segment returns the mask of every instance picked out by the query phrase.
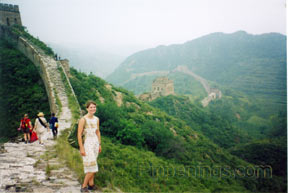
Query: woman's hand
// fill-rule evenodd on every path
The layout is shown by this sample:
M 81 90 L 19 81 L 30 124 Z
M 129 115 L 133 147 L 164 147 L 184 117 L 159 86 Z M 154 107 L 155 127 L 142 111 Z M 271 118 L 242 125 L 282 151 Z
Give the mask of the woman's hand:
M 101 150 L 101 145 L 99 145 L 99 153 L 101 153 L 102 149 Z
M 85 149 L 84 148 L 80 148 L 80 152 L 81 156 L 86 156 Z

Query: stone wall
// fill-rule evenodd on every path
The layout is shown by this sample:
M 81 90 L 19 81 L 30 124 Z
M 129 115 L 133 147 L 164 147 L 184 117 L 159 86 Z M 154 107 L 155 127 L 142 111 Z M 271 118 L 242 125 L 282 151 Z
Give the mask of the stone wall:
M 204 98 L 201 102 L 203 107 L 205 107 L 209 105 L 209 104 L 212 100 L 216 100 L 218 98 L 219 100 L 222 96 L 222 92 L 219 90 L 215 88 L 211 88 L 210 91 L 210 92 L 207 97 Z
M 1 25 L 5 25 L 10 26 L 15 24 L 20 25 L 22 25 L 19 9 L 19 7 L 17 5 L 5 4 L 0 3 L 0 23 Z
M 70 69 L 69 60 L 67 59 L 62 59 L 64 60 L 60 60 L 60 62 L 64 69 L 67 75 L 70 76 Z
M 173 81 L 168 79 L 168 77 L 159 77 L 154 80 L 152 84 L 152 90 L 151 94 L 152 96 L 152 100 L 160 96 L 167 96 L 172 94 L 172 95 L 176 94 L 174 92 L 174 85 Z
M 47 70 L 46 69 L 47 65 L 44 61 L 44 59 L 43 57 L 37 49 L 31 45 L 28 41 L 21 37 L 19 37 L 17 46 L 19 51 L 20 51 L 28 58 L 32 61 L 37 68 L 42 79 L 44 83 L 47 95 L 48 95 L 49 103 L 51 112 L 58 112 L 58 109 L 56 105 L 56 97 L 54 92 L 49 82 L 51 82 L 49 79 Z
M 50 110 L 55 113 L 59 112 L 59 107 L 56 100 L 57 93 L 59 89 L 59 85 L 64 83 L 59 83 L 60 80 L 62 82 L 58 69 L 60 66 L 63 70 L 72 94 L 75 98 L 78 104 L 78 101 L 73 89 L 68 78 L 69 74 L 69 61 L 65 59 L 58 62 L 52 57 L 47 55 L 39 48 L 35 46 L 23 37 L 19 37 L 11 32 L 10 27 L 4 25 L 0 25 L 0 36 L 4 38 L 8 38 L 9 40 L 13 42 L 19 51 L 23 53 L 26 57 L 32 61 L 36 67 L 44 83 L 47 95 L 49 100 Z M 58 78 L 55 78 L 56 73 L 57 75 Z M 79 108 L 80 110 L 80 105 Z
M 149 93 L 145 93 L 141 95 L 138 96 L 139 99 L 145 101 L 151 101 L 159 97 L 164 96 L 173 95 L 175 94 L 174 89 L 174 85 L 173 81 L 168 79 L 168 77 L 159 77 L 155 79 L 152 84 L 152 91 Z

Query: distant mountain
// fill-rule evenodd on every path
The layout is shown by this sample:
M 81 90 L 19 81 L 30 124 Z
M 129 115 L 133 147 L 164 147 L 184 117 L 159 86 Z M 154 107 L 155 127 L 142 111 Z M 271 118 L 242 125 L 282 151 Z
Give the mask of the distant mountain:
M 83 72 L 88 73 L 92 72 L 94 74 L 103 78 L 105 78 L 107 75 L 112 73 L 115 69 L 125 58 L 126 57 L 107 52 L 95 47 L 82 45 L 73 45 L 75 44 L 67 45 L 62 45 L 58 44 L 50 43 L 50 45 L 57 54 L 63 59 L 63 55 L 65 58 L 69 58 L 69 62 L 71 66 Z
M 248 168 L 247 164 L 237 157 L 227 153 L 227 148 L 254 141 L 252 137 L 247 135 L 246 131 L 235 127 L 232 123 L 234 115 L 226 108 L 221 110 L 230 114 L 230 117 L 222 116 L 222 112 L 207 112 L 207 108 L 203 109 L 190 103 L 189 99 L 182 97 L 169 96 L 159 98 L 152 102 L 151 105 L 137 99 L 133 94 L 122 88 L 118 88 L 93 75 L 88 75 L 80 73 L 71 67 L 71 73 L 70 80 L 80 104 L 84 104 L 87 100 L 92 99 L 97 102 L 97 111 L 96 115 L 101 119 L 101 135 L 108 137 L 115 143 L 109 144 L 103 159 L 107 163 L 116 165 L 111 167 L 115 171 L 119 171 L 121 166 L 123 173 L 120 179 L 129 178 L 134 175 L 133 170 L 123 169 L 125 167 L 132 168 L 139 158 L 144 164 L 147 160 L 150 166 L 155 165 L 157 157 L 162 159 L 162 165 L 169 161 L 172 168 L 177 168 L 180 163 L 187 166 L 196 165 L 215 167 L 224 166 L 228 168 L 239 167 L 239 166 Z M 200 183 L 197 178 L 185 177 L 178 182 L 177 176 L 170 178 L 164 190 L 168 190 L 180 192 L 194 190 L 197 192 L 202 192 L 203 188 L 198 190 L 194 184 L 201 186 L 205 183 L 205 188 L 213 192 L 286 192 L 287 187 L 284 176 L 275 176 L 273 172 L 273 178 L 265 178 L 247 175 L 243 178 L 225 176 L 218 180 L 216 176 L 201 178 Z M 155 188 L 149 188 L 146 184 L 151 182 L 151 176 L 146 176 L 138 175 L 136 184 L 137 190 L 146 191 L 155 191 Z M 144 150 L 153 151 L 153 156 L 146 157 L 138 154 Z M 121 143 L 130 147 L 137 147 L 138 151 L 131 152 L 125 147 L 120 145 Z M 130 187 L 134 187 L 134 180 L 126 180 Z M 182 185 L 174 188 L 170 188 L 176 181 Z M 283 145 L 270 150 L 282 150 Z M 160 177 L 154 183 L 158 186 Z M 127 157 L 128 160 L 125 164 L 121 164 Z M 118 159 L 120 154 L 126 158 Z M 281 160 L 285 160 L 285 156 L 281 156 Z M 107 176 L 106 170 L 102 178 Z M 116 145 L 121 150 L 115 149 Z M 186 178 L 190 181 L 185 183 Z M 272 133 L 279 133 L 278 130 Z M 162 186 L 158 190 L 163 190 Z M 82 106 L 83 111 L 86 108 Z M 271 160 L 276 158 L 272 156 Z M 242 186 L 246 188 L 241 190 Z M 216 172 L 213 168 L 212 172 Z
M 168 184 L 162 187 L 162 179 L 154 177 L 155 183 L 150 175 L 135 174 L 134 166 L 140 160 L 144 168 L 147 161 L 149 166 L 164 167 L 168 162 L 170 167 L 177 168 L 181 165 L 190 167 L 196 165 L 212 167 L 222 165 L 231 168 L 240 166 L 248 167 L 249 163 L 242 160 L 228 153 L 205 136 L 179 119 L 173 117 L 137 99 L 133 94 L 122 88 L 118 88 L 93 75 L 87 75 L 71 68 L 71 73 L 70 80 L 80 104 L 84 104 L 89 99 L 93 99 L 97 104 L 97 111 L 96 115 L 101 121 L 101 134 L 104 138 L 108 137 L 113 143 L 110 142 L 109 147 L 100 158 L 111 165 L 108 166 L 115 171 L 124 170 L 120 177 L 114 174 L 115 178 L 120 180 L 125 179 L 126 183 L 121 183 L 128 192 L 132 190 L 143 191 L 173 191 L 181 192 L 193 190 L 200 192 L 207 189 L 211 192 L 225 192 L 229 191 L 240 192 L 249 192 L 255 190 L 255 187 L 261 187 L 261 182 L 250 178 L 242 179 L 233 176 L 219 180 L 215 176 L 209 177 L 204 176 L 200 177 L 181 176 L 180 178 L 176 175 L 170 178 Z M 111 171 L 106 171 L 102 178 L 110 180 L 106 173 Z M 198 117 L 203 118 L 201 112 L 195 111 Z M 160 164 L 157 164 L 157 158 L 162 158 Z M 149 185 L 152 182 L 157 185 L 156 188 Z M 132 151 L 127 148 L 134 147 L 138 148 Z M 118 160 L 124 160 L 127 161 L 123 164 Z M 267 190 L 275 187 L 275 185 L 265 189 Z M 118 159 L 120 155 L 126 158 Z M 286 188 L 283 185 L 280 190 Z M 126 170 L 125 167 L 132 168 Z M 82 106 L 83 111 L 86 108 Z M 177 186 L 173 187 L 176 182 Z M 205 178 L 205 182 L 201 179 Z
M 130 56 L 111 74 L 105 80 L 133 91 L 137 94 L 150 90 L 151 84 L 154 77 L 161 75 L 167 75 L 178 84 L 178 88 L 182 87 L 183 89 L 178 90 L 178 94 L 188 94 L 182 90 L 187 88 L 186 84 L 183 80 L 181 85 L 179 73 L 175 77 L 173 70 L 179 66 L 187 66 L 190 70 L 206 79 L 212 83 L 241 91 L 249 95 L 265 101 L 269 100 L 269 103 L 278 106 L 286 105 L 286 36 L 278 33 L 270 33 L 259 35 L 252 35 L 243 31 L 239 31 L 231 34 L 215 33 L 184 43 L 180 45 L 161 46 L 136 53 Z
M 130 92 L 122 88 L 118 88 L 91 74 L 87 75 L 71 68 L 70 75 L 70 80 L 83 111 L 85 108 L 83 104 L 88 100 L 93 100 L 97 102 L 97 115 L 101 121 L 101 128 L 103 152 L 99 158 L 100 167 L 97 184 L 101 189 L 105 187 L 119 187 L 125 192 L 148 191 L 153 192 L 157 191 L 176 192 L 186 192 L 192 190 L 196 192 L 269 192 L 286 192 L 287 188 L 284 177 L 280 184 L 277 178 L 257 177 L 248 173 L 248 169 L 255 167 L 249 163 L 230 154 L 227 150 L 221 148 L 200 132 L 199 127 L 205 126 L 206 130 L 214 127 L 208 127 L 211 123 L 225 125 L 215 114 L 211 117 L 202 110 L 196 109 L 194 105 L 189 105 L 183 100 L 185 104 L 179 106 L 175 103 L 174 107 L 186 107 L 187 112 L 193 112 L 195 124 L 190 126 L 183 121 L 170 115 L 139 100 Z M 1 134 L 10 134 L 17 129 L 16 119 L 27 112 L 32 115 L 40 109 L 48 114 L 49 105 L 43 84 L 35 66 L 22 54 L 16 50 L 11 42 L 0 40 L 0 108 L 0 114 L 3 122 Z M 63 145 L 57 144 L 62 150 L 56 152 L 57 156 L 66 150 L 65 162 L 71 158 L 78 163 L 81 158 L 75 149 L 71 150 L 67 142 L 68 128 L 58 137 L 62 138 Z M 183 115 L 179 108 L 176 112 L 173 108 L 167 108 L 173 113 Z M 282 130 L 272 129 L 271 134 L 278 135 Z M 70 164 L 74 170 L 78 166 L 82 168 L 81 164 Z M 220 133 L 236 133 L 227 130 Z M 74 104 L 70 104 L 71 109 L 76 109 Z M 76 176 L 80 178 L 83 172 L 80 168 L 81 175 Z M 213 140 L 217 141 L 215 136 Z M 228 140 L 224 142 L 232 142 Z

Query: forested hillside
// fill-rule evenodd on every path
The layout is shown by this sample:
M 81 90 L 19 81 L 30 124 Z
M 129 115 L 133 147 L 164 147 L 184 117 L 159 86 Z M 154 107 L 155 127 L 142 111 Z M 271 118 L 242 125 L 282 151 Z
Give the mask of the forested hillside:
M 207 134 L 210 138 L 220 145 L 227 144 L 232 144 L 248 141 L 246 132 L 239 132 L 229 125 L 229 121 L 225 121 L 222 117 L 212 115 L 199 109 L 192 110 L 192 114 L 195 114 L 194 123 L 190 125 L 186 122 L 168 115 L 136 99 L 133 94 L 125 90 L 113 86 L 91 74 L 87 75 L 71 69 L 71 76 L 70 80 L 76 94 L 83 109 L 85 109 L 83 104 L 89 99 L 97 100 L 97 115 L 100 119 L 101 125 L 101 133 L 112 140 L 112 144 L 119 144 L 128 145 L 126 149 L 121 145 L 124 149 L 112 157 L 103 157 L 107 162 L 112 164 L 116 171 L 120 169 L 120 166 L 116 164 L 114 158 L 126 153 L 128 147 L 132 146 L 136 147 L 134 155 L 139 151 L 152 152 L 157 157 L 162 159 L 164 165 L 171 164 L 175 168 L 183 164 L 184 168 L 190 165 L 204 165 L 212 168 L 218 166 L 226 166 L 230 168 L 236 168 L 240 165 L 246 167 L 248 163 L 236 157 L 234 157 L 224 149 L 215 144 L 204 135 Z M 240 186 L 244 187 L 249 191 L 271 191 L 276 189 L 280 191 L 286 190 L 286 186 L 271 178 L 267 179 L 251 177 L 243 178 L 224 178 L 217 180 L 217 187 L 214 180 L 208 178 L 202 179 L 192 178 L 189 184 L 184 181 L 181 184 L 182 189 L 173 185 L 177 177 L 172 177 L 166 180 L 154 181 L 154 187 L 148 186 L 144 189 L 143 184 L 149 182 L 153 176 L 146 176 L 136 187 L 134 179 L 128 180 L 129 176 L 129 172 L 121 170 L 123 172 L 121 179 L 126 178 L 130 187 L 129 191 L 136 190 L 141 186 L 143 191 L 161 191 L 163 187 L 167 191 L 179 191 L 197 188 L 194 184 L 199 183 L 211 191 L 240 191 Z M 156 160 L 153 155 L 144 159 L 152 165 L 155 164 Z M 116 174 L 115 179 L 115 185 L 119 186 L 120 180 Z M 273 181 L 272 185 L 263 187 L 263 183 L 271 182 Z M 139 158 L 128 157 L 135 160 L 132 166 L 134 167 Z M 206 133 L 201 128 L 208 125 Z M 211 135 L 220 132 L 215 137 Z M 225 128 L 227 131 L 220 131 Z M 228 139 L 231 135 L 232 140 Z M 225 190 L 224 186 L 228 186 Z M 232 184 L 230 186 L 226 183 Z M 222 138 L 223 142 L 220 142 Z
M 281 109 L 285 108 L 286 102 L 286 36 L 275 33 L 256 35 L 247 34 L 243 30 L 232 34 L 216 33 L 207 35 L 180 45 L 160 46 L 155 48 L 142 51 L 136 53 L 127 58 L 111 75 L 106 79 L 116 85 L 122 86 L 138 94 L 142 92 L 150 91 L 153 78 L 164 73 L 177 83 L 177 87 L 175 87 L 176 93 L 181 94 L 188 94 L 187 90 L 189 87 L 185 81 L 181 82 L 182 76 L 175 76 L 173 70 L 178 66 L 182 65 L 187 66 L 190 70 L 208 80 L 216 83 L 216 87 L 222 86 L 236 90 L 242 91 L 252 97 L 257 98 L 259 103 L 262 108 L 263 113 L 269 116 L 270 112 L 277 112 Z M 193 88 L 190 87 L 194 95 L 198 96 L 203 94 L 193 92 Z
M 23 133 L 17 131 L 21 119 L 25 113 L 28 113 L 34 125 L 34 120 L 38 112 L 44 112 L 48 117 L 50 113 L 48 99 L 44 85 L 34 64 L 21 53 L 14 48 L 13 41 L 1 38 L 0 41 L 0 120 L 1 124 L 0 129 L 0 134 L 3 141 L 5 141 Z
M 267 120 L 263 120 L 255 115 L 253 117 L 253 105 L 246 104 L 246 110 L 239 110 L 237 114 L 233 110 L 234 104 L 227 100 L 217 101 L 210 104 L 208 108 L 204 110 L 200 107 L 194 104 L 187 97 L 171 96 L 161 97 L 149 103 L 152 105 L 168 113 L 168 114 L 183 120 L 184 121 L 193 128 L 202 133 L 221 146 L 228 149 L 230 153 L 244 160 L 257 165 L 270 165 L 273 171 L 275 181 L 273 181 L 274 185 L 278 187 L 286 187 L 287 175 L 287 120 L 285 111 L 281 111 L 277 114 L 271 115 L 270 119 Z M 271 187 L 272 182 L 267 182 L 263 185 L 263 189 Z
M 230 121 L 236 117 L 230 111 L 226 112 L 232 114 L 225 120 L 225 111 L 221 109 L 216 116 L 217 105 L 224 105 L 216 101 L 213 106 L 205 111 L 196 105 L 189 105 L 187 98 L 175 98 L 174 103 L 171 107 L 178 106 L 176 99 L 186 107 L 185 109 L 193 114 L 192 119 L 189 115 L 179 119 L 179 115 L 186 115 L 182 110 L 183 106 L 176 111 L 172 108 L 167 113 L 137 99 L 132 92 L 116 87 L 101 79 L 91 74 L 87 75 L 71 68 L 70 73 L 70 80 L 76 95 L 83 110 L 87 100 L 94 100 L 97 104 L 97 115 L 100 119 L 100 128 L 102 136 L 103 152 L 99 157 L 99 164 L 100 170 L 96 177 L 95 183 L 100 187 L 116 187 L 126 192 L 182 192 L 186 191 L 207 192 L 286 192 L 287 188 L 283 172 L 274 177 L 273 171 L 268 168 L 259 168 L 260 159 L 253 159 L 250 152 L 240 156 L 242 149 L 241 143 L 246 144 L 251 139 L 245 138 L 247 131 L 238 132 Z M 13 124 L 15 123 L 15 131 L 18 126 L 19 117 L 24 113 L 28 112 L 32 117 L 41 111 L 48 115 L 49 108 L 47 97 L 39 75 L 33 64 L 13 47 L 13 42 L 1 41 L 1 86 L 0 90 L 1 116 L 4 124 L 6 120 L 8 130 L 3 129 L 3 135 L 9 137 L 16 135 Z M 67 137 L 69 130 L 65 130 L 59 138 L 56 148 L 59 157 L 63 158 L 68 165 L 77 172 L 79 179 L 83 180 L 83 168 L 79 151 L 70 147 L 67 141 Z M 281 135 L 283 128 L 273 124 L 272 128 L 267 130 L 267 135 Z M 285 121 L 281 116 L 271 117 L 277 120 L 281 120 L 281 126 Z M 224 149 L 230 145 L 234 146 L 234 149 Z M 240 111 L 241 117 L 245 117 L 244 111 Z M 281 162 L 270 162 L 273 166 Z M 275 151 L 274 145 L 268 151 Z M 216 132 L 220 135 L 213 136 Z M 226 139 L 232 136 L 232 140 Z
M 253 137 L 248 134 L 248 132 L 235 126 L 234 122 L 235 118 L 231 121 L 228 117 L 224 117 L 219 114 L 213 112 L 207 111 L 197 105 L 191 103 L 190 98 L 182 96 L 174 96 L 170 95 L 166 97 L 161 97 L 149 103 L 152 106 L 158 108 L 172 116 L 180 119 L 184 121 L 192 128 L 202 133 L 208 137 L 221 147 L 226 148 L 232 147 L 240 143 L 244 143 L 253 140 Z

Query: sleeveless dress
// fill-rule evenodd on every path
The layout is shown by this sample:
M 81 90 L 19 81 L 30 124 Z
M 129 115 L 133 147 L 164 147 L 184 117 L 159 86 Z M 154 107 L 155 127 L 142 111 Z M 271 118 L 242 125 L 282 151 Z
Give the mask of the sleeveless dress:
M 84 169 L 84 173 L 93 172 L 97 172 L 98 170 L 97 157 L 98 157 L 99 149 L 99 142 L 98 137 L 96 134 L 96 130 L 99 129 L 98 126 L 98 121 L 99 121 L 98 117 L 94 116 L 92 119 L 86 118 L 85 117 L 86 122 L 83 134 L 85 136 L 84 139 L 84 147 L 86 155 L 87 156 L 82 156 L 83 160 Z

